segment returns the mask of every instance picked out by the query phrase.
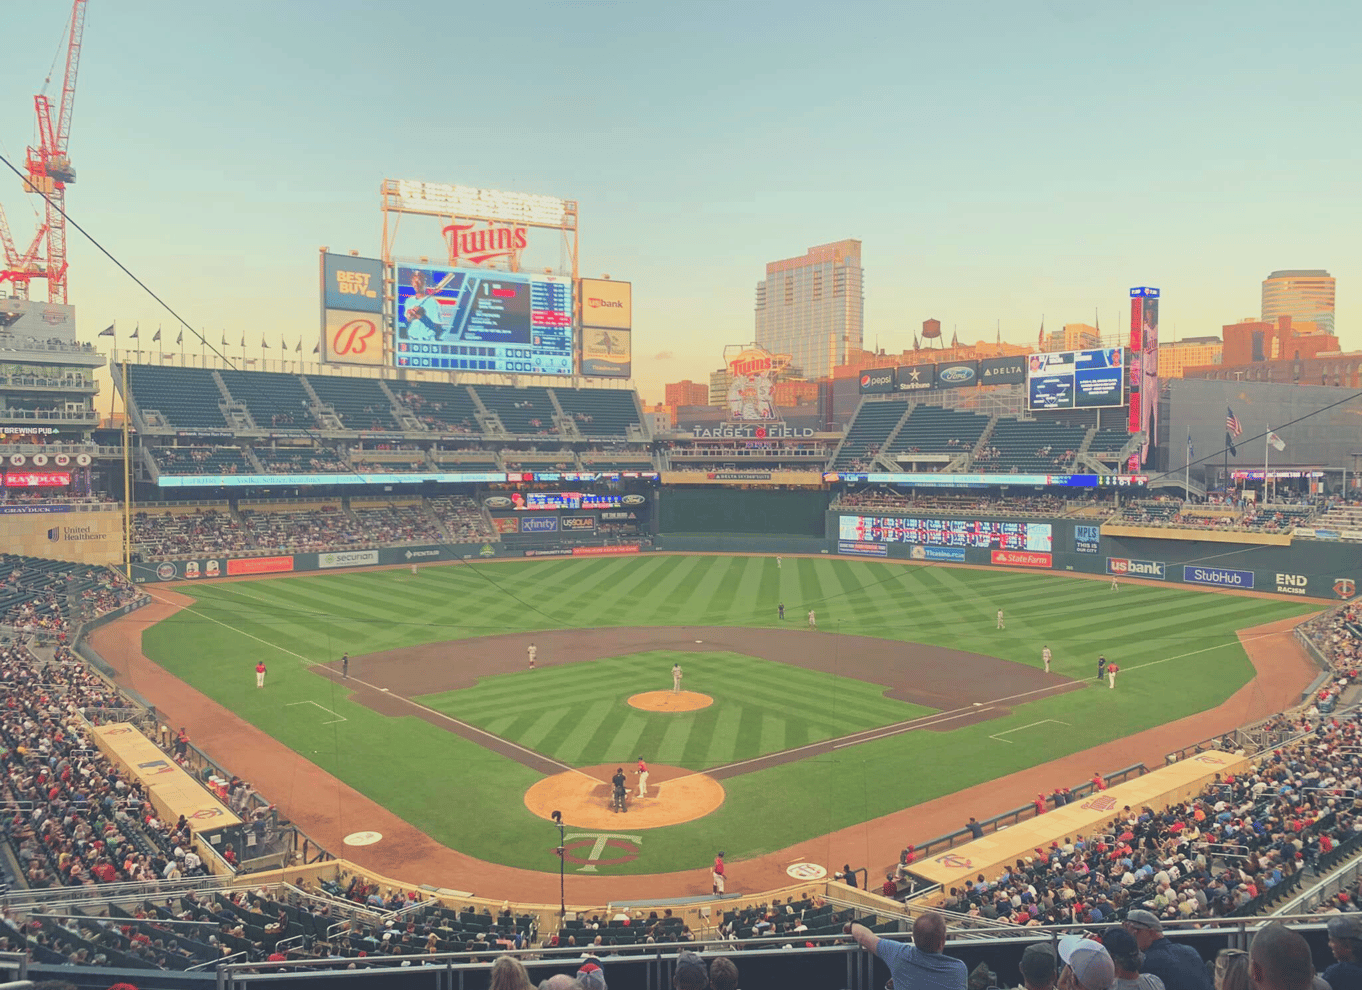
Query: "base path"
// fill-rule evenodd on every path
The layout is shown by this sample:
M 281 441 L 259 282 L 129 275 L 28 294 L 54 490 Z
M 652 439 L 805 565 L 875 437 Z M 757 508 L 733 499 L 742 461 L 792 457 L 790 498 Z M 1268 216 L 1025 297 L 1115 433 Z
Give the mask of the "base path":
M 154 604 L 97 629 L 90 643 L 118 672 L 117 682 L 149 699 L 174 726 L 187 725 L 193 742 L 276 803 L 288 818 L 326 848 L 384 876 L 518 901 L 558 904 L 558 875 L 487 863 L 444 846 L 146 659 L 141 647 L 142 631 L 194 602 L 168 589 L 154 588 Z M 959 828 L 970 814 L 982 819 L 1027 803 L 1039 791 L 1088 779 L 1095 769 L 1114 770 L 1140 761 L 1155 767 L 1169 751 L 1219 734 L 1292 705 L 1317 672 L 1291 634 L 1300 617 L 1240 632 L 1240 637 L 1258 676 L 1215 709 L 961 791 L 952 795 L 750 860 L 728 864 L 730 886 L 757 891 L 788 885 L 787 866 L 799 862 L 839 865 L 848 862 L 877 869 L 896 861 L 901 848 Z M 620 876 L 569 875 L 567 902 L 590 904 L 615 900 L 707 896 L 712 888 L 707 867 L 664 874 Z M 361 830 L 379 832 L 383 840 L 368 846 L 345 846 L 344 837 Z M 837 637 L 800 633 L 825 646 Z
M 725 793 L 721 784 L 708 775 L 677 767 L 655 764 L 649 766 L 648 795 L 639 796 L 637 773 L 625 766 L 627 799 L 625 813 L 614 811 L 611 781 L 617 766 L 607 764 L 557 774 L 540 781 L 527 790 L 524 800 L 528 810 L 549 821 L 555 809 L 575 828 L 629 830 L 655 828 L 692 821 L 717 810 L 724 801 Z

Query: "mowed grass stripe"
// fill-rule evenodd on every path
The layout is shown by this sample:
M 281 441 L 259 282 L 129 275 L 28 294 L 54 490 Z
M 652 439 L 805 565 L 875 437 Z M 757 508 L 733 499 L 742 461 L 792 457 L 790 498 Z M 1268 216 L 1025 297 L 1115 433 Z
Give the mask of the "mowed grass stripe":
M 656 760 L 661 763 L 676 765 L 684 765 L 684 753 L 695 723 L 695 716 L 689 714 L 675 715 L 669 720 L 662 738 L 656 749 Z
M 608 699 L 601 699 L 592 704 L 586 709 L 570 733 L 561 744 L 548 754 L 569 763 L 579 762 L 593 734 L 600 728 L 616 709 L 615 701 Z
M 709 736 L 701 762 L 707 765 L 714 765 L 726 762 L 732 758 L 731 754 L 738 750 L 737 742 L 744 715 L 747 710 L 746 706 L 726 706 L 715 718 L 709 730 Z

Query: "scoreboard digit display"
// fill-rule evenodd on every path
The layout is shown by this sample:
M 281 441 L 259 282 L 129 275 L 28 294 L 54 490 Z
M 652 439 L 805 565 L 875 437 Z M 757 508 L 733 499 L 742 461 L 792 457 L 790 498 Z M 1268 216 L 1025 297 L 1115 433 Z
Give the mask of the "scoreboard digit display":
M 839 539 L 845 541 L 914 544 L 928 546 L 970 547 L 982 549 L 1017 550 L 1048 552 L 1052 550 L 1052 526 L 1048 523 L 1011 522 L 996 520 L 967 520 L 932 518 L 919 519 L 894 516 L 841 515 L 839 519 Z
M 613 494 L 570 492 L 529 492 L 524 494 L 516 493 L 510 497 L 515 508 L 533 511 L 540 510 L 548 511 L 588 509 L 614 509 L 622 506 L 624 496 Z
M 395 366 L 423 369 L 564 375 L 573 373 L 573 288 L 569 277 L 485 270 L 398 265 L 395 272 L 397 291 L 394 340 Z

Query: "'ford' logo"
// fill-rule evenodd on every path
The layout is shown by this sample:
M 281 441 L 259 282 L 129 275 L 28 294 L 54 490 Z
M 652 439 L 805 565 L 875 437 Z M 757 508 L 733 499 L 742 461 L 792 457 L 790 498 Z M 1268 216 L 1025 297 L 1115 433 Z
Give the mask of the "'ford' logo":
M 645 504 L 646 500 L 644 496 L 636 494 L 627 494 L 621 498 L 621 504 L 626 505 L 640 505 Z
M 509 497 L 503 496 L 489 496 L 484 501 L 485 506 L 492 509 L 509 508 L 514 504 Z
M 975 373 L 973 369 L 961 366 L 946 368 L 940 374 L 941 380 L 947 382 L 965 382 L 971 380 L 975 377 Z

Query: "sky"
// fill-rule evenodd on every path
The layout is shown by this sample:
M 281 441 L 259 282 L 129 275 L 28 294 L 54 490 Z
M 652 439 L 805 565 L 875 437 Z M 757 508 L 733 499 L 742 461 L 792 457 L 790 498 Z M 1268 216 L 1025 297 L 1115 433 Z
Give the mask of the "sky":
M 1356 289 L 1362 278 L 1362 131 L 1356 125 L 1362 4 L 1326 0 L 1297 9 L 1249 0 L 829 3 L 763 2 L 445 4 L 431 0 L 241 0 L 229 5 L 143 0 L 90 0 L 69 149 L 80 178 L 67 195 L 69 214 L 211 342 L 271 340 L 318 340 L 318 246 L 376 256 L 381 245 L 380 180 L 398 177 L 560 196 L 580 203 L 581 273 L 633 281 L 635 381 L 646 401 L 661 401 L 664 381 L 706 380 L 727 345 L 752 340 L 754 291 L 767 263 L 843 237 L 863 240 L 866 345 L 903 350 L 923 320 L 934 317 L 962 338 L 1034 342 L 1039 326 L 1099 320 L 1104 330 L 1121 325 L 1132 285 L 1161 287 L 1163 336 L 1201 336 L 1260 311 L 1260 281 L 1275 269 L 1326 268 L 1338 279 L 1337 329 L 1345 349 L 1362 349 Z M 58 55 L 48 93 L 59 95 L 68 2 L 0 0 L 0 153 L 17 164 L 34 135 L 32 100 Z M 70 293 L 86 340 L 109 324 L 171 327 L 175 320 L 75 231 L 70 232 Z M 0 197 L 18 242 L 31 237 L 33 214 L 15 179 L 0 174 Z M 439 232 L 404 226 L 401 253 L 440 255 Z

